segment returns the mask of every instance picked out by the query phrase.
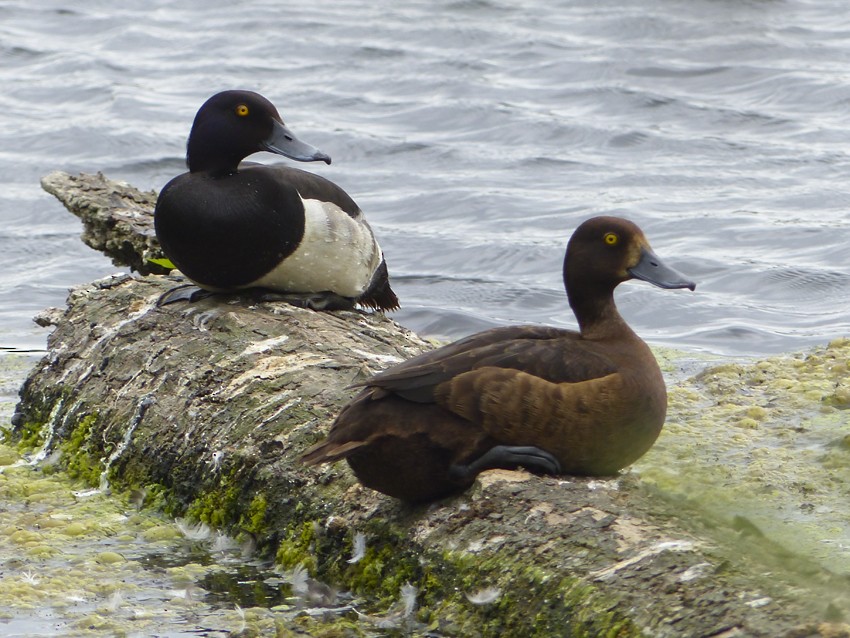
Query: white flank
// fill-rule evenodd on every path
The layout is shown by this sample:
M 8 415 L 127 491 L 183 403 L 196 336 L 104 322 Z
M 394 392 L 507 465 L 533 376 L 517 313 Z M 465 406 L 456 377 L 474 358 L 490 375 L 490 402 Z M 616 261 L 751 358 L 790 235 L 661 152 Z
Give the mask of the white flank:
M 362 214 L 356 220 L 334 204 L 312 199 L 304 199 L 305 219 L 304 237 L 294 253 L 287 257 L 282 264 L 250 285 L 296 293 L 306 293 L 330 291 L 345 297 L 356 297 L 364 292 L 382 259 L 381 250 Z

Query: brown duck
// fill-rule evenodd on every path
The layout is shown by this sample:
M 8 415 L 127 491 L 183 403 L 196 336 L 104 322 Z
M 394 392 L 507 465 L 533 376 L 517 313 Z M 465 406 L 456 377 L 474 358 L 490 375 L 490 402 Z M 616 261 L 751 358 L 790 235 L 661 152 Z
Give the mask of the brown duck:
M 595 217 L 581 224 L 568 242 L 563 273 L 568 300 L 579 322 L 580 332 L 543 326 L 518 326 L 490 329 L 413 358 L 358 384 L 364 390 L 339 413 L 326 440 L 308 450 L 301 460 L 310 465 L 346 458 L 359 480 L 367 487 L 409 502 L 430 501 L 469 487 L 479 473 L 487 469 L 523 467 L 542 474 L 611 475 L 641 457 L 654 443 L 663 425 L 666 412 L 666 387 L 653 353 L 619 315 L 612 294 L 619 283 L 635 278 L 666 288 L 695 288 L 695 284 L 657 258 L 641 230 L 628 220 L 612 217 Z

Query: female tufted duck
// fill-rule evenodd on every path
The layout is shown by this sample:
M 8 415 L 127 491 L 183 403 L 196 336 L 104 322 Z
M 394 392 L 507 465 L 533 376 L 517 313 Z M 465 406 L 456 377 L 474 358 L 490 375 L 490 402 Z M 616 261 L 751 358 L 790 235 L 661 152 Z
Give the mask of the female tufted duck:
M 413 358 L 356 385 L 364 388 L 338 415 L 325 441 L 309 449 L 301 459 L 309 465 L 346 459 L 363 485 L 409 502 L 431 501 L 471 486 L 477 474 L 487 469 L 524 467 L 544 474 L 611 475 L 638 459 L 652 446 L 663 426 L 667 407 L 665 383 L 652 352 L 624 321 L 614 304 L 613 293 L 617 284 L 635 277 L 664 288 L 695 288 L 695 284 L 666 265 L 655 255 L 641 230 L 629 221 L 613 217 L 596 217 L 581 224 L 568 243 L 563 272 L 567 295 L 581 332 L 542 326 L 515 326 L 490 329 Z

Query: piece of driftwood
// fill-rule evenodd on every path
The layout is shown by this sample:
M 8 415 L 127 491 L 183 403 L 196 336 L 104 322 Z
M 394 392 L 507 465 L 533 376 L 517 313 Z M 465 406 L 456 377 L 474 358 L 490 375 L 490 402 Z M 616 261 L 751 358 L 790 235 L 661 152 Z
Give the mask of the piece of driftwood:
M 81 238 L 86 245 L 109 256 L 115 265 L 126 266 L 142 274 L 156 273 L 161 274 L 168 273 L 167 269 L 150 260 L 162 259 L 164 256 L 156 239 L 152 213 L 158 195 L 154 192 L 143 192 L 125 183 L 110 180 L 100 173 L 74 176 L 63 172 L 52 172 L 41 179 L 42 188 L 57 197 L 69 211 L 81 219 L 85 228 Z
M 149 504 L 200 519 L 234 535 L 250 536 L 286 570 L 303 565 L 313 577 L 354 593 L 371 612 L 388 611 L 406 585 L 416 586 L 418 611 L 397 615 L 396 629 L 416 634 L 471 636 L 738 636 L 793 637 L 846 635 L 839 608 L 829 602 L 846 581 L 813 566 L 788 570 L 797 558 L 745 527 L 730 529 L 660 497 L 629 472 L 607 481 L 570 477 L 536 477 L 521 471 L 486 471 L 470 491 L 430 506 L 412 508 L 359 486 L 344 463 L 306 470 L 296 460 L 304 449 L 321 438 L 341 405 L 354 394 L 348 385 L 432 346 L 382 315 L 359 312 L 318 313 L 279 303 L 257 303 L 239 296 L 157 307 L 157 298 L 178 282 L 173 277 L 121 275 L 72 290 L 66 310 L 45 315 L 41 322 L 54 324 L 47 355 L 33 370 L 22 389 L 15 425 L 18 436 L 43 454 L 62 450 L 69 471 L 95 484 L 108 481 L 113 489 L 138 490 Z M 140 271 L 154 247 L 150 229 L 152 198 L 98 176 L 52 174 L 45 179 L 50 191 L 82 217 L 88 242 Z

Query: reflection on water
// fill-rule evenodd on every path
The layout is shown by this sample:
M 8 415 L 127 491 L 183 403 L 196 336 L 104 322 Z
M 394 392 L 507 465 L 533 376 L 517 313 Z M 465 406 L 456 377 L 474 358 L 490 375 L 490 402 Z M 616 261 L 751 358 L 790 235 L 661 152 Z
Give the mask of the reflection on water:
M 299 627 L 306 630 L 348 615 L 355 621 L 358 617 L 350 595 L 344 592 L 316 596 L 316 591 L 332 590 L 302 574 L 281 572 L 254 556 L 250 542 L 229 538 L 201 524 L 166 520 L 159 513 L 139 509 L 123 497 L 83 490 L 81 485 L 47 463 L 11 467 L 18 455 L 10 448 L 0 444 L 0 498 L 5 505 L 0 512 L 0 605 L 0 628 L 4 636 L 60 635 L 65 636 L 183 636 L 189 634 L 226 637 L 250 628 L 254 635 L 268 635 L 283 627 Z M 368 636 L 368 622 L 361 629 Z

